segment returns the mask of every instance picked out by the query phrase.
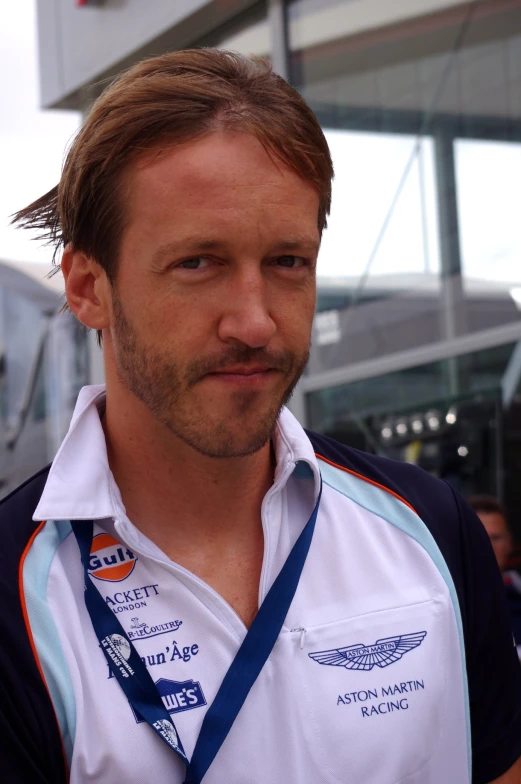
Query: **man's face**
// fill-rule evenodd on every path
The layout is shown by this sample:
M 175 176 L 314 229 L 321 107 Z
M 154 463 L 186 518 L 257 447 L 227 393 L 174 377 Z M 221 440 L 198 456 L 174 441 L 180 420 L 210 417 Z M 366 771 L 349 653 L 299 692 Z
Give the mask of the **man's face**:
M 483 524 L 489 536 L 500 570 L 502 571 L 506 568 L 507 562 L 512 550 L 512 542 L 505 519 L 500 513 L 479 511 L 478 516 Z
M 105 330 L 108 361 L 113 362 L 120 381 L 173 433 L 201 453 L 214 457 L 235 457 L 255 453 L 269 440 L 279 412 L 307 364 L 315 299 L 315 268 L 319 242 L 317 223 L 319 197 L 314 187 L 278 161 L 271 159 L 257 139 L 243 133 L 220 132 L 178 147 L 134 168 L 127 177 L 127 225 L 122 238 L 118 271 L 113 291 L 113 316 L 110 330 Z

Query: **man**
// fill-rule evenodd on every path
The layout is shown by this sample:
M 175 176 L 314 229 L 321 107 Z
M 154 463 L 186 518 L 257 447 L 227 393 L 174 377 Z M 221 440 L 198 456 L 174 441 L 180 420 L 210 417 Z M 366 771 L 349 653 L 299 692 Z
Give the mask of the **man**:
M 334 784 L 520 782 L 521 686 L 499 575 L 484 530 L 449 486 L 412 467 L 356 452 L 318 435 L 306 434 L 284 406 L 307 361 L 315 299 L 315 268 L 320 238 L 329 209 L 332 168 L 328 148 L 316 119 L 298 94 L 264 64 L 217 50 L 172 53 L 134 66 L 98 100 L 68 154 L 59 186 L 17 216 L 25 225 L 42 227 L 62 250 L 67 303 L 82 324 L 99 332 L 104 348 L 106 386 L 82 390 L 68 435 L 53 463 L 2 503 L 3 701 L 3 769 L 10 781 L 135 783 L 200 782 L 207 784 Z
M 503 579 L 510 615 L 511 626 L 519 655 L 521 652 L 521 577 L 515 570 L 507 570 L 508 561 L 512 553 L 513 543 L 507 519 L 506 508 L 495 498 L 488 495 L 475 495 L 468 498 L 468 503 L 480 519 L 489 537 Z

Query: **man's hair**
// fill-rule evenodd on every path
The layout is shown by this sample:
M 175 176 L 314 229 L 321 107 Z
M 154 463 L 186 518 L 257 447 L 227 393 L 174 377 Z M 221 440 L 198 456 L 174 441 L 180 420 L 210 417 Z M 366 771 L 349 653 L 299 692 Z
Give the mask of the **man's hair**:
M 496 513 L 501 515 L 507 524 L 508 521 L 506 509 L 502 503 L 493 496 L 484 494 L 476 494 L 467 498 L 467 502 L 470 506 L 477 514 L 482 513 L 490 514 L 491 513 Z
M 110 281 L 115 280 L 121 234 L 126 224 L 124 197 L 124 175 L 130 164 L 147 155 L 159 154 L 173 145 L 199 139 L 210 132 L 229 129 L 246 132 L 257 138 L 273 158 L 284 163 L 315 187 L 319 196 L 318 226 L 320 231 L 325 227 L 330 208 L 333 167 L 327 143 L 317 119 L 298 92 L 273 71 L 267 61 L 245 57 L 237 53 L 209 48 L 178 51 L 141 61 L 119 76 L 96 101 L 67 154 L 59 184 L 46 194 L 14 215 L 13 222 L 40 232 L 39 236 L 55 246 L 53 264 L 60 249 L 68 245 L 94 259 L 105 270 Z

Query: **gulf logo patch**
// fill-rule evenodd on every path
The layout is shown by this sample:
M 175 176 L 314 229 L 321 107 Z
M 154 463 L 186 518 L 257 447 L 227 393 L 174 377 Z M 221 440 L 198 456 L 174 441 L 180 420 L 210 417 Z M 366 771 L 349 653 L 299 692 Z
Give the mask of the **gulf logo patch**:
M 94 536 L 92 542 L 89 563 L 89 573 L 97 579 L 113 582 L 121 581 L 128 577 L 135 568 L 135 564 L 137 559 L 132 552 L 113 537 L 105 532 Z

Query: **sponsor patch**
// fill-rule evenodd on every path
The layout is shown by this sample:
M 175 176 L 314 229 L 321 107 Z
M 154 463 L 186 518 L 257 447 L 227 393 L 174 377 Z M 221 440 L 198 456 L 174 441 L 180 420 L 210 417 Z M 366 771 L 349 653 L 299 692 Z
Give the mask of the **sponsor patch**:
M 159 595 L 159 584 L 151 584 L 125 590 L 121 590 L 111 595 L 107 594 L 104 599 L 106 603 L 114 613 L 128 612 L 147 607 L 147 600 Z
M 180 682 L 164 678 L 160 678 L 155 684 L 166 709 L 171 715 L 200 707 L 206 705 L 207 703 L 199 682 L 190 679 Z M 144 720 L 136 714 L 133 709 L 134 716 L 137 723 L 141 723 Z
M 379 639 L 372 645 L 357 644 L 349 646 L 317 652 L 309 653 L 309 657 L 321 665 L 338 666 L 351 670 L 371 670 L 376 666 L 384 668 L 398 661 L 407 653 L 420 645 L 428 632 L 422 631 L 417 633 L 412 633 Z
M 145 639 L 164 634 L 168 632 L 177 631 L 182 624 L 182 620 L 171 620 L 163 623 L 151 624 L 150 625 L 140 620 L 138 616 L 131 619 L 131 625 L 128 634 L 129 640 L 140 639 Z
M 137 559 L 132 552 L 113 537 L 106 533 L 101 533 L 94 536 L 92 542 L 89 561 L 89 574 L 97 579 L 112 582 L 118 582 L 127 578 L 134 570 Z

